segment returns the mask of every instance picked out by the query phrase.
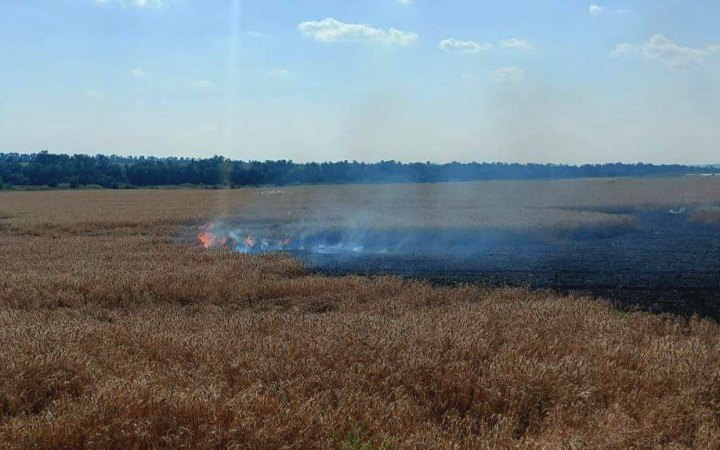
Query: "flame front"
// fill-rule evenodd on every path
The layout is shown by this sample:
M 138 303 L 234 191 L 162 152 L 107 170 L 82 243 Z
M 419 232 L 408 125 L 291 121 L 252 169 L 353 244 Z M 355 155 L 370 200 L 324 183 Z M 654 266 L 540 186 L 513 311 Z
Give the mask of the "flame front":
M 227 244 L 227 238 L 219 235 L 213 232 L 213 225 L 203 225 L 198 235 L 198 241 L 202 247 L 207 249 L 212 248 L 216 248 L 224 246 Z
M 281 252 L 305 249 L 301 242 L 296 240 L 286 235 L 267 236 L 259 235 L 244 230 L 230 229 L 221 223 L 208 223 L 200 227 L 197 235 L 197 239 L 200 246 L 205 249 L 222 248 L 232 249 L 240 253 L 251 254 L 255 254 L 271 252 Z

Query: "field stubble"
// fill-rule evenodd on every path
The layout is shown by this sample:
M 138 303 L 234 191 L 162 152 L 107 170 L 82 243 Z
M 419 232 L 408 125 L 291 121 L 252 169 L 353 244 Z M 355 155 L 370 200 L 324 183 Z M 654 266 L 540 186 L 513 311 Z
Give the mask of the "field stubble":
M 398 204 L 430 213 L 425 226 L 453 226 L 452 219 L 494 224 L 522 216 L 532 226 L 558 225 L 558 215 L 542 208 L 613 208 L 634 205 L 661 207 L 708 202 L 719 187 L 713 180 L 671 179 L 421 186 L 302 188 L 267 194 L 263 190 L 217 191 L 47 192 L 0 194 L 0 447 L 189 448 L 471 448 L 494 447 L 553 448 L 715 448 L 720 445 L 720 327 L 712 321 L 617 311 L 601 300 L 518 289 L 496 289 L 479 286 L 440 287 L 388 277 L 323 277 L 307 273 L 297 261 L 282 255 L 251 256 L 208 251 L 177 242 L 178 229 L 232 211 L 263 220 L 304 214 L 310 220 L 346 220 L 317 204 Z M 616 220 L 611 214 L 573 216 L 571 210 L 561 220 L 573 226 L 586 218 Z M 401 211 L 385 225 L 394 226 L 412 215 Z M 453 214 L 438 212 L 437 204 L 452 208 Z

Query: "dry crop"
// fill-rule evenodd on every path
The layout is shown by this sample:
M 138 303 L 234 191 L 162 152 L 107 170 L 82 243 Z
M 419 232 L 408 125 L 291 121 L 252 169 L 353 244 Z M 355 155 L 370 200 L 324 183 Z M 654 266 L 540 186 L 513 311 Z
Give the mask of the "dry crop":
M 433 210 L 449 203 L 459 214 L 438 214 L 436 226 L 453 226 L 452 217 L 497 220 L 528 215 L 531 226 L 557 224 L 545 208 L 561 208 L 572 223 L 574 211 L 626 207 L 661 207 L 719 201 L 715 180 L 669 179 L 512 183 L 471 183 L 453 197 L 451 185 L 317 187 L 282 190 L 204 191 L 50 192 L 0 194 L 0 448 L 717 448 L 720 444 L 720 326 L 712 321 L 621 312 L 598 300 L 517 289 L 494 289 L 477 286 L 439 287 L 387 277 L 322 277 L 307 273 L 296 261 L 281 255 L 251 256 L 201 250 L 182 239 L 185 227 L 231 212 L 267 219 L 306 213 L 325 197 L 359 205 L 383 197 L 378 205 Z M 603 211 L 593 218 L 615 217 Z

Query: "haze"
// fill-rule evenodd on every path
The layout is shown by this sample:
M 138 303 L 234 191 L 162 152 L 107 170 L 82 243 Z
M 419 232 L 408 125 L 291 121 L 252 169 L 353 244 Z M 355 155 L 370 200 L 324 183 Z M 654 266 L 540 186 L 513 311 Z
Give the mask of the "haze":
M 32 152 L 47 149 L 54 152 L 203 157 L 217 154 L 238 159 L 344 160 L 479 161 L 586 163 L 613 161 L 698 164 L 719 162 L 720 118 L 720 3 L 713 1 L 611 1 L 595 4 L 578 1 L 348 0 L 3 0 L 0 4 L 0 151 Z

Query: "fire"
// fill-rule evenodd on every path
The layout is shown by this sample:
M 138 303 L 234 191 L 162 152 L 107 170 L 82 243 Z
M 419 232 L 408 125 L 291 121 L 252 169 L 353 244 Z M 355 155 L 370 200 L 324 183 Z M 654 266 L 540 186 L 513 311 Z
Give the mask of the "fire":
M 213 225 L 212 224 L 208 225 L 201 226 L 201 230 L 198 236 L 198 240 L 201 246 L 206 249 L 210 248 L 214 248 L 221 247 L 227 244 L 227 238 L 219 235 L 213 232 Z
M 218 225 L 214 223 L 209 223 L 200 227 L 197 237 L 200 246 L 207 249 L 226 247 L 242 253 L 252 254 L 269 252 L 284 251 L 291 248 L 293 241 L 290 237 L 270 237 L 260 236 L 238 230 L 229 230 L 223 225 Z

